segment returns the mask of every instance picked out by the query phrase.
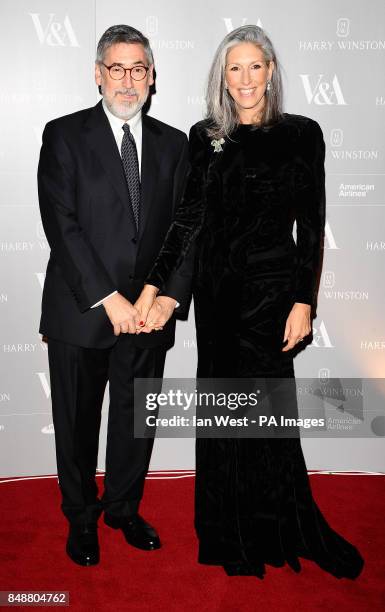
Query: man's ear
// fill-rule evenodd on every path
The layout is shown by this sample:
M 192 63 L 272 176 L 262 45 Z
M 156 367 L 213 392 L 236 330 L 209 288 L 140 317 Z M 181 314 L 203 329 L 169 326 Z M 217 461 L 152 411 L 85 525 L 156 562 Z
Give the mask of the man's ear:
M 102 80 L 100 66 L 96 61 L 95 63 L 95 81 L 98 86 L 102 85 L 101 84 L 101 78 Z
M 154 66 L 152 63 L 149 68 L 149 79 L 148 83 L 150 86 L 154 84 Z

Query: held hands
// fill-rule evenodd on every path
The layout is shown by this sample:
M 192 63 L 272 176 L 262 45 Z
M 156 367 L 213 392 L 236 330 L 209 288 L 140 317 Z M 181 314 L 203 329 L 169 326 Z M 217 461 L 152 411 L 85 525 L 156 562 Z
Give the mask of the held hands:
M 103 305 L 114 329 L 114 334 L 117 336 L 123 333 L 137 334 L 142 332 L 149 333 L 153 330 L 161 330 L 172 315 L 177 301 L 171 297 L 163 296 L 156 297 L 158 291 L 158 287 L 146 284 L 134 306 L 125 298 L 121 294 L 117 293 L 104 300 Z
M 154 330 L 157 331 L 164 328 L 163 327 L 171 317 L 175 309 L 176 301 L 172 298 L 165 295 L 160 295 L 159 297 L 155 297 L 151 306 L 147 312 L 147 317 L 143 316 L 147 310 L 143 310 L 142 303 L 142 297 L 145 287 L 135 304 L 135 306 L 143 315 L 142 321 L 145 321 L 145 325 L 141 326 L 139 330 L 137 330 L 137 334 L 143 333 L 148 334 Z M 143 300 L 148 298 L 144 297 Z
M 287 319 L 284 334 L 283 342 L 288 341 L 287 345 L 280 350 L 285 351 L 291 350 L 300 341 L 311 332 L 311 324 L 310 320 L 311 306 L 307 304 L 299 303 L 295 303 Z

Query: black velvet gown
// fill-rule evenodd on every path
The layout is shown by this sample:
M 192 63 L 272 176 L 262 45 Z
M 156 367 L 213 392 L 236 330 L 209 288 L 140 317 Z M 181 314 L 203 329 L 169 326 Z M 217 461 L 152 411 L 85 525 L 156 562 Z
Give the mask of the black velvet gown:
M 261 128 L 241 124 L 223 144 L 215 144 L 206 134 L 207 121 L 198 122 L 190 131 L 190 170 L 183 199 L 158 258 L 146 281 L 162 289 L 171 271 L 179 266 L 189 248 L 196 248 L 196 264 L 193 288 L 198 354 L 197 378 L 294 377 L 293 360 L 295 349 L 282 352 L 285 323 L 294 302 L 315 306 L 322 250 L 325 212 L 324 140 L 318 123 L 306 117 L 286 113 L 273 126 Z M 199 562 L 223 566 L 228 574 L 254 575 L 263 578 L 266 563 L 278 567 L 288 563 L 297 573 L 301 569 L 299 557 L 314 560 L 319 566 L 337 577 L 355 578 L 360 574 L 364 562 L 358 550 L 330 527 L 313 499 L 299 438 L 202 438 L 196 440 L 196 475 L 195 526 L 199 541 Z M 297 226 L 296 243 L 292 235 L 294 219 Z

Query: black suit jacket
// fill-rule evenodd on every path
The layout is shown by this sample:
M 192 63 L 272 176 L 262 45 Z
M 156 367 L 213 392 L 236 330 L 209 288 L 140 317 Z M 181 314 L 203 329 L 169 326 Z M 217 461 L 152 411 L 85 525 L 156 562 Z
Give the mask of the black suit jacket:
M 146 115 L 142 117 L 141 208 L 139 230 L 136 229 L 120 154 L 107 117 L 100 101 L 96 106 L 51 121 L 45 126 L 38 170 L 39 205 L 44 229 L 51 249 L 42 297 L 42 312 L 39 331 L 46 336 L 83 347 L 104 348 L 112 346 L 117 340 L 103 306 L 90 307 L 116 289 L 132 302 L 136 300 L 160 250 L 181 198 L 188 167 L 188 144 L 186 134 Z M 193 269 L 193 251 L 188 261 L 184 261 L 161 292 L 176 299 L 181 305 L 162 331 L 133 335 L 132 340 L 137 346 L 148 347 L 174 344 L 175 316 L 187 317 L 191 293 L 190 289 Z

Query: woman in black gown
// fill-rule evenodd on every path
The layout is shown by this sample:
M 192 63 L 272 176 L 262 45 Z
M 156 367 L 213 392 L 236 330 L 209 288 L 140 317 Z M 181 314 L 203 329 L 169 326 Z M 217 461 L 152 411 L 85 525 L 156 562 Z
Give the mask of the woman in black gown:
M 207 99 L 209 117 L 190 128 L 191 168 L 183 200 L 141 296 L 142 304 L 162 289 L 171 271 L 178 266 L 193 243 L 196 250 L 196 266 L 193 289 L 198 351 L 198 378 L 294 377 L 293 360 L 296 344 L 311 333 L 311 308 L 315 306 L 317 279 L 320 265 L 325 215 L 324 163 L 325 148 L 321 129 L 315 121 L 304 116 L 282 113 L 280 69 L 271 41 L 258 26 L 244 26 L 228 34 L 218 49 L 210 72 Z M 196 490 L 195 525 L 199 541 L 199 562 L 223 566 L 228 575 L 254 575 L 263 578 L 266 563 L 278 567 L 288 562 L 296 573 L 301 569 L 299 557 L 311 559 L 336 577 L 356 578 L 362 570 L 363 560 L 358 550 L 329 526 L 313 499 L 299 438 L 266 438 L 252 439 L 196 439 Z M 157 329 L 165 323 L 160 314 L 157 320 L 153 310 L 148 320 Z M 295 219 L 298 237 L 294 243 L 292 234 Z

